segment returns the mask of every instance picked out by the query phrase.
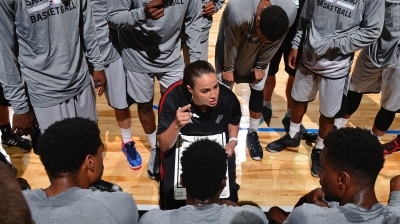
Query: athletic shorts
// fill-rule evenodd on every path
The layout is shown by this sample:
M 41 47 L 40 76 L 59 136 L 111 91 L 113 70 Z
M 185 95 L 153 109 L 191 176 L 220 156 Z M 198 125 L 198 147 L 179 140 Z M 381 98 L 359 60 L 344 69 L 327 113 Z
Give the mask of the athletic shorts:
M 285 40 L 280 47 L 273 58 L 272 59 L 269 64 L 269 69 L 268 76 L 274 76 L 278 73 L 280 64 L 282 58 L 282 56 L 284 60 L 285 70 L 290 76 L 295 76 L 296 72 L 296 69 L 293 69 L 289 67 L 288 62 L 288 56 L 292 48 L 291 47 L 291 40 L 287 42 L 286 42 L 286 38 Z M 298 51 L 297 61 L 299 61 L 301 57 L 302 53 L 301 47 Z
M 137 103 L 146 103 L 151 101 L 154 95 L 154 78 L 157 78 L 160 84 L 160 92 L 163 93 L 169 86 L 183 78 L 183 74 L 184 66 L 170 72 L 156 73 L 140 73 L 132 71 L 126 70 L 127 78 L 127 86 L 128 100 L 128 104 Z
M 263 79 L 259 82 L 254 84 L 255 83 L 249 83 L 249 86 L 253 89 L 259 91 L 263 91 L 264 87 L 268 72 L 269 68 L 269 64 L 265 71 L 265 75 Z M 220 74 L 217 74 L 218 79 L 220 83 L 231 89 L 233 88 L 234 84 L 235 83 L 231 83 L 225 82 L 222 78 L 222 73 L 218 73 Z
M 128 108 L 127 97 L 127 90 L 126 75 L 122 60 L 120 57 L 119 59 L 105 67 L 104 71 L 106 75 L 107 81 L 107 87 L 104 93 L 106 97 L 108 104 L 115 109 L 124 109 Z
M 350 82 L 349 89 L 351 91 L 359 93 L 377 93 L 381 92 L 381 106 L 387 110 L 394 112 L 400 109 L 400 93 L 399 89 L 400 85 L 400 57 L 399 55 L 388 65 L 382 67 L 378 67 L 373 64 L 369 57 L 368 50 L 362 50 L 359 54 L 357 58 Z
M 317 75 L 306 69 L 298 69 L 296 73 L 292 90 L 291 95 L 294 100 L 300 102 L 309 102 L 314 101 L 316 96 L 317 92 L 319 92 L 319 99 L 320 113 L 326 117 L 331 118 L 336 117 L 342 106 L 343 95 L 347 95 L 349 78 L 349 74 L 344 77 L 337 79 L 333 79 L 325 78 L 321 76 Z M 304 72 L 303 74 L 300 70 Z
M 33 107 L 34 112 L 41 132 L 42 133 L 51 125 L 56 122 L 67 118 L 80 117 L 87 118 L 96 122 L 98 118 L 97 116 L 96 101 L 94 89 L 93 84 L 89 84 L 82 92 L 71 98 L 59 104 L 49 107 L 42 108 L 40 107 Z

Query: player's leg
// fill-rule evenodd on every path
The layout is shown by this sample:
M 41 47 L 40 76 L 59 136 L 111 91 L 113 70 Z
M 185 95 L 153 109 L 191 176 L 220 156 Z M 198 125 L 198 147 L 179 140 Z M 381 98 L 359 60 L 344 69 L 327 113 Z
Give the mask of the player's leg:
M 262 116 L 263 102 L 263 89 L 265 85 L 266 77 L 267 79 L 268 67 L 265 72 L 266 73 L 263 79 L 259 83 L 255 84 L 250 84 L 250 91 L 251 89 L 249 104 L 249 112 L 250 114 L 249 129 L 246 140 L 247 146 L 249 150 L 250 157 L 255 160 L 261 160 L 263 157 L 263 151 L 259 141 L 259 138 L 257 133 L 260 122 L 261 114 Z
M 272 152 L 279 152 L 288 147 L 298 147 L 300 143 L 300 136 L 301 122 L 304 115 L 307 109 L 308 103 L 309 102 L 314 100 L 318 90 L 318 84 L 317 79 L 314 74 L 310 73 L 308 70 L 304 69 L 300 70 L 299 68 L 296 73 L 294 80 L 291 96 L 293 99 L 291 114 L 291 118 L 290 125 L 288 133 L 281 138 L 270 143 L 266 147 L 267 151 Z

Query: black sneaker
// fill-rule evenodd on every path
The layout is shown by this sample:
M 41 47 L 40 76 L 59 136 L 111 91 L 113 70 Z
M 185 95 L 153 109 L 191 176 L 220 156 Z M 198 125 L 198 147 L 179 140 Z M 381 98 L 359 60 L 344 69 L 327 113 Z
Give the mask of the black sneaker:
M 118 192 L 123 191 L 121 187 L 117 185 L 110 182 L 104 181 L 105 180 L 100 180 L 98 183 L 94 184 L 91 186 L 89 187 L 95 190 L 97 190 L 109 192 Z
M 158 150 L 157 148 L 153 148 L 150 153 L 150 156 L 147 168 L 148 177 L 153 180 L 158 180 L 160 176 L 160 162 Z
M 263 151 L 259 141 L 259 138 L 257 132 L 249 132 L 247 135 L 246 140 L 247 148 L 248 146 L 250 156 L 252 159 L 257 161 L 262 159 L 263 157 Z
M 292 139 L 289 134 L 284 135 L 283 137 L 270 143 L 266 146 L 266 150 L 272 153 L 280 152 L 284 149 L 288 147 L 298 147 L 300 144 L 300 142 L 299 131 Z
M 310 132 L 309 131 L 306 135 L 306 142 L 312 143 L 316 143 L 316 141 L 318 137 L 318 133 Z
M 320 162 L 320 157 L 322 150 L 320 149 L 315 148 L 315 145 L 313 149 L 312 148 L 311 159 L 311 175 L 314 177 L 319 178 L 318 173 L 321 167 Z
M 284 127 L 286 132 L 288 133 L 289 131 L 291 118 L 289 117 L 287 113 L 286 113 L 284 118 L 282 119 L 282 123 Z M 300 138 L 306 137 L 307 133 L 307 130 L 301 123 L 300 128 L 299 134 Z
M 11 133 L 9 137 L 4 139 L 2 137 L 2 145 L 9 147 L 17 147 L 17 148 L 22 150 L 29 151 L 32 147 L 32 142 L 28 139 L 23 138 L 13 133 Z
M 11 168 L 12 171 L 16 174 L 17 174 L 18 170 L 7 160 L 5 155 L 4 154 L 0 152 L 0 163 L 4 163 L 6 165 Z

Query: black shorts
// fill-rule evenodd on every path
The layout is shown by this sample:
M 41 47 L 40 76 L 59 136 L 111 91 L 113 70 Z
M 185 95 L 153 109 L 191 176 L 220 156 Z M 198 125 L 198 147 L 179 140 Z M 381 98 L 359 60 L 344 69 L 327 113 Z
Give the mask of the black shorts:
M 293 69 L 288 66 L 288 56 L 291 50 L 291 40 L 285 38 L 285 39 L 273 58 L 270 62 L 269 67 L 268 76 L 274 76 L 279 71 L 279 67 L 282 56 L 284 57 L 285 71 L 291 76 L 295 76 L 296 70 L 297 69 Z M 300 47 L 299 49 L 297 59 L 297 61 L 299 61 L 302 54 L 302 51 Z

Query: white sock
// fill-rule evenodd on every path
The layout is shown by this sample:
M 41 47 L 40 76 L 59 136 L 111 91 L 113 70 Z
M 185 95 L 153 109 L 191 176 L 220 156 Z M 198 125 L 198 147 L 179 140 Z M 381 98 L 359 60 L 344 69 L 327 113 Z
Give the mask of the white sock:
M 122 128 L 120 128 L 123 142 L 125 143 L 131 141 L 132 141 L 131 128 L 126 129 Z
M 289 134 L 292 139 L 300 130 L 300 127 L 301 123 L 295 124 L 297 123 L 293 123 L 292 120 L 290 123 Z
M 156 141 L 157 143 L 156 136 L 156 131 L 155 131 L 151 134 L 146 134 L 147 137 L 151 147 L 151 149 L 156 148 Z
M 318 135 L 316 142 L 315 148 L 318 149 L 323 149 L 324 147 L 323 139 Z
M 287 112 L 286 112 L 289 117 L 291 117 L 291 108 L 287 108 Z
M 271 101 L 264 101 L 263 106 L 267 108 L 272 108 L 272 106 Z
M 250 117 L 249 132 L 249 133 L 252 132 L 257 132 L 260 120 L 261 119 L 255 119 Z
M 374 134 L 372 130 L 371 129 L 371 134 L 375 136 L 376 136 L 379 141 L 381 140 L 383 136 L 378 136 Z
M 340 129 L 344 127 L 344 125 L 345 127 L 349 119 L 341 118 L 336 118 L 334 124 L 337 128 L 338 129 Z

